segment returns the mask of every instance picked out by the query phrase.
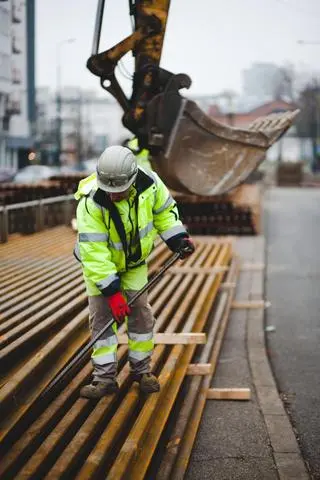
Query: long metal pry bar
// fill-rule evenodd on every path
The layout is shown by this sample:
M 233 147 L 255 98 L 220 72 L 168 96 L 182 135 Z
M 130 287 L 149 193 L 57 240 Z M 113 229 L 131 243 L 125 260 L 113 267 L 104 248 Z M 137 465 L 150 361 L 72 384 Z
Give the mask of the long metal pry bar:
M 78 353 L 69 363 L 48 385 L 42 393 L 41 396 L 42 397 L 46 395 L 58 384 L 87 353 L 94 345 L 99 338 L 110 328 L 115 321 L 112 317 L 99 333 L 81 349 Z M 169 260 L 167 263 L 165 263 L 158 273 L 154 275 L 151 279 L 128 303 L 129 306 L 133 304 L 136 300 L 138 298 L 149 289 L 154 286 L 166 271 L 179 259 L 180 255 L 179 253 L 175 253 Z

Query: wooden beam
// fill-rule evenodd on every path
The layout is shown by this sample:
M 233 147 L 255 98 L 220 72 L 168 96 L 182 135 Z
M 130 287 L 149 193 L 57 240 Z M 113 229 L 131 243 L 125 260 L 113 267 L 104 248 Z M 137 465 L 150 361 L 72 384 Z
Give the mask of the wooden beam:
M 244 263 L 240 266 L 240 270 L 243 271 L 257 271 L 264 270 L 265 266 L 264 264 L 260 263 Z
M 211 388 L 207 390 L 207 399 L 226 400 L 250 400 L 251 396 L 251 390 L 248 388 Z
M 156 333 L 154 337 L 155 341 L 155 344 L 166 344 L 170 345 L 179 344 L 206 344 L 206 333 L 190 333 Z M 118 335 L 118 344 L 128 344 L 128 338 L 126 334 L 121 334 L 123 335 Z
M 223 290 L 227 290 L 231 289 L 236 288 L 236 282 L 223 282 L 222 284 L 221 282 L 220 289 Z
M 225 266 L 202 267 L 198 267 L 194 266 L 194 267 L 181 266 L 179 267 L 171 267 L 170 269 L 170 273 L 201 273 L 199 274 L 208 273 L 206 274 L 219 273 L 224 272 L 229 270 L 229 267 Z
M 193 266 L 176 266 L 170 268 L 170 273 L 216 273 L 225 272 L 229 270 L 229 266 L 215 266 L 209 267 Z M 261 263 L 243 263 L 240 267 L 240 271 L 261 271 L 265 269 L 265 265 Z
M 233 301 L 231 307 L 234 309 L 262 309 L 267 308 L 270 306 L 270 302 L 266 302 L 262 300 L 250 301 L 251 300 L 247 300 L 243 301 Z
M 202 363 L 204 364 L 199 363 L 197 364 L 190 364 L 187 369 L 187 375 L 207 375 L 212 373 L 212 365 L 209 363 Z

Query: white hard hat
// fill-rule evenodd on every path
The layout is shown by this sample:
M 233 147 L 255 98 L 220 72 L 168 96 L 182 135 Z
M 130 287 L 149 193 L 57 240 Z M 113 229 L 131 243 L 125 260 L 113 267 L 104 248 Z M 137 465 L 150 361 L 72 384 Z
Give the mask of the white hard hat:
M 122 192 L 128 189 L 132 184 L 134 182 L 138 172 L 137 161 L 135 156 L 130 149 L 122 146 L 112 146 L 105 149 L 98 160 L 97 165 L 97 181 L 98 187 L 106 192 Z

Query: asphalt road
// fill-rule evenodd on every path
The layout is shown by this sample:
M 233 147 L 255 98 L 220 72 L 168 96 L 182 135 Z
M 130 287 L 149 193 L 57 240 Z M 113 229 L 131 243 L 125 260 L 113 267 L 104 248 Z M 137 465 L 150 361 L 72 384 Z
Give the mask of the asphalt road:
M 292 422 L 305 461 L 312 479 L 320 479 L 320 189 L 271 188 L 265 195 L 265 228 L 267 265 L 266 276 L 266 298 L 271 302 L 271 306 L 267 311 L 266 325 L 276 328 L 266 334 L 269 357 L 280 393 Z

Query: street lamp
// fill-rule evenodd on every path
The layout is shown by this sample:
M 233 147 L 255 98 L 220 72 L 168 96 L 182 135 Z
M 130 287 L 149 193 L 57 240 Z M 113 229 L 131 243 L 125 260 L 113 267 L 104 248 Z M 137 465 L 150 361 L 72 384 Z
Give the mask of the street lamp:
M 61 111 L 62 107 L 61 94 L 61 51 L 63 46 L 71 43 L 75 42 L 75 38 L 70 38 L 61 41 L 57 44 L 56 49 L 56 113 L 57 117 L 56 122 L 56 140 L 57 144 L 56 157 L 56 162 L 58 166 L 60 164 L 61 146 L 61 128 L 62 124 Z

